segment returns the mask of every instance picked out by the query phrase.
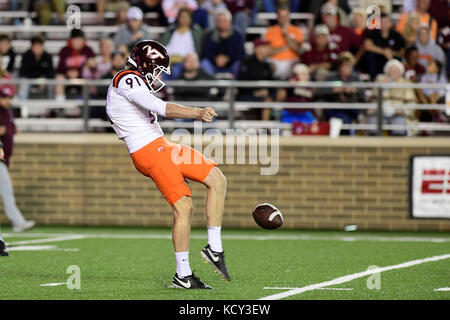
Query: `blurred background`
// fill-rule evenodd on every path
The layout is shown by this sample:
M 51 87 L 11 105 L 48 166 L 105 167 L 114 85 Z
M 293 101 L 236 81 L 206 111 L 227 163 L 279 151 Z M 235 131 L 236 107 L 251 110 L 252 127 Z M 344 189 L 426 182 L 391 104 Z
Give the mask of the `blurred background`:
M 166 87 L 158 93 L 159 97 L 191 106 L 214 106 L 220 115 L 203 129 L 259 128 L 280 130 L 280 172 L 274 177 L 259 176 L 257 165 L 226 165 L 224 171 L 230 179 L 228 226 L 254 226 L 249 217 L 249 209 L 259 202 L 273 201 L 287 216 L 286 226 L 292 228 L 341 228 L 352 223 L 366 229 L 450 230 L 449 220 L 410 220 L 410 156 L 420 154 L 449 154 L 450 113 L 449 98 L 449 0 L 333 0 L 329 1 L 285 0 L 143 0 L 139 1 L 103 0 L 0 0 L 0 107 L 10 110 L 3 122 L 14 122 L 15 150 L 9 166 L 19 206 L 25 215 L 41 224 L 135 225 L 170 225 L 171 219 L 167 206 L 152 184 L 135 173 L 124 147 L 117 141 L 106 118 L 105 99 L 110 80 L 121 69 L 134 43 L 143 39 L 158 40 L 166 46 L 171 56 L 171 75 L 166 78 Z M 166 133 L 178 128 L 193 129 L 193 122 L 159 119 Z M 370 4 L 378 6 L 378 15 L 366 14 Z

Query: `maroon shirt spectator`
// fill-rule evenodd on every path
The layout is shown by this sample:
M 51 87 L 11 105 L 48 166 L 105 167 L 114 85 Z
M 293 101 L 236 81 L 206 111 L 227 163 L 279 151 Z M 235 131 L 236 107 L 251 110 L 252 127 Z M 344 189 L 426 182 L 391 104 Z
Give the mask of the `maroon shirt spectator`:
M 78 29 L 73 29 L 67 46 L 61 49 L 59 56 L 58 73 L 66 75 L 70 78 L 74 78 L 73 76 L 67 75 L 70 70 L 77 70 L 78 76 L 81 74 L 81 70 L 85 63 L 88 58 L 96 56 L 92 49 L 88 46 L 86 44 L 83 31 Z
M 431 0 L 430 3 L 429 9 L 428 11 L 433 18 L 436 19 L 437 23 L 439 29 L 447 27 L 449 23 L 449 7 L 448 0 Z
M 11 108 L 11 100 L 14 94 L 14 93 L 9 87 L 3 86 L 0 90 L 0 139 L 3 144 L 4 156 L 4 160 L 7 166 L 9 166 L 9 161 L 13 151 L 13 137 L 16 132 L 16 128 L 14 122 L 13 114 Z
M 253 0 L 226 0 L 224 1 L 229 11 L 234 15 L 238 12 L 241 11 L 248 11 L 248 12 L 252 10 L 255 4 Z
M 417 47 L 414 46 L 407 49 L 405 53 L 405 61 L 404 65 L 405 71 L 405 79 L 414 82 L 419 82 L 419 79 L 420 81 L 422 75 L 426 72 L 425 68 L 418 62 L 419 60 L 419 55 Z
M 343 26 L 339 24 L 339 20 L 337 14 L 337 9 L 332 3 L 328 2 L 321 7 L 321 17 L 323 22 L 328 28 L 330 33 L 329 37 L 329 41 L 336 43 L 338 53 L 350 51 L 355 53 L 361 42 L 361 38 L 355 34 L 351 28 Z
M 311 44 L 311 48 L 307 51 L 302 54 L 301 59 L 302 63 L 303 63 L 309 67 L 309 73 L 315 73 L 319 69 L 324 69 L 329 70 L 335 67 L 338 57 L 338 53 L 336 43 L 328 41 L 329 31 L 326 25 L 317 25 L 314 30 L 314 38 Z

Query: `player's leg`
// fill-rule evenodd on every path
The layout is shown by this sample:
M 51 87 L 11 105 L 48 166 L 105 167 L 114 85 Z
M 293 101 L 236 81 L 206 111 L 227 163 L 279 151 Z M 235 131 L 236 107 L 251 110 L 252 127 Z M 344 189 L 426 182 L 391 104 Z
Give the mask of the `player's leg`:
M 17 232 L 25 231 L 31 228 L 35 225 L 34 221 L 29 221 L 25 220 L 20 211 L 17 207 L 16 203 L 12 184 L 7 167 L 4 163 L 0 162 L 0 196 L 2 197 L 4 210 L 7 216 L 11 222 L 13 226 L 13 230 Z
M 207 177 L 202 183 L 207 187 L 206 210 L 208 233 L 208 242 L 212 250 L 216 252 L 223 252 L 220 234 L 222 224 L 224 205 L 226 193 L 227 181 L 221 170 L 216 167 L 213 167 Z
M 203 259 L 212 265 L 217 272 L 226 280 L 230 281 L 230 277 L 226 267 L 223 249 L 222 247 L 221 230 L 224 207 L 224 203 L 226 194 L 227 180 L 214 161 L 207 159 L 200 153 L 194 149 L 183 145 L 181 155 L 183 162 L 180 166 L 182 174 L 186 178 L 203 183 L 207 188 L 206 212 L 208 231 L 208 243 L 201 252 Z
M 172 238 L 175 252 L 176 264 L 176 269 L 177 271 L 173 278 L 172 283 L 176 288 L 191 289 L 213 289 L 204 283 L 197 277 L 193 274 L 190 267 L 189 258 L 190 228 L 191 230 L 192 202 L 191 197 L 187 196 L 184 196 L 172 205 L 174 217 L 173 222 Z
M 227 181 L 221 170 L 216 167 L 212 167 L 206 179 L 202 183 L 207 187 L 206 210 L 208 233 L 208 244 L 202 249 L 201 254 L 202 258 L 213 266 L 216 272 L 218 272 L 225 280 L 230 281 L 231 279 L 226 266 L 224 253 L 222 245 L 221 233 L 224 205 L 226 193 Z
M 175 252 L 177 267 L 177 275 L 183 278 L 192 274 L 189 262 L 189 251 L 190 233 L 191 225 L 192 205 L 192 201 L 190 197 L 184 196 L 172 206 L 173 212 L 173 219 L 172 238 Z
M 173 146 L 166 143 L 165 139 L 161 138 L 156 140 L 145 147 L 130 155 L 137 170 L 146 176 L 151 177 L 162 194 L 172 207 L 173 211 L 173 223 L 172 238 L 175 252 L 177 272 L 173 278 L 172 283 L 175 287 L 189 289 L 210 289 L 212 288 L 200 281 L 191 271 L 189 261 L 189 249 L 192 207 L 191 193 L 178 166 L 171 158 Z

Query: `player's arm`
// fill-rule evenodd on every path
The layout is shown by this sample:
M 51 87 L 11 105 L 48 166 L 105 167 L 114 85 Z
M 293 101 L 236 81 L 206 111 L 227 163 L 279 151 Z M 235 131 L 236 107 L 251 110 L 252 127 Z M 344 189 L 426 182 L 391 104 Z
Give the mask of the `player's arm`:
M 197 108 L 187 107 L 172 103 L 167 103 L 153 95 L 142 82 L 143 80 L 138 78 L 134 75 L 128 75 L 121 79 L 118 85 L 118 89 L 119 93 L 127 98 L 135 104 L 145 109 L 156 113 L 159 115 L 169 118 L 198 119 L 209 123 L 217 115 L 213 108 L 210 107 L 206 108 Z
M 188 107 L 173 103 L 167 103 L 166 108 L 166 117 L 171 118 L 194 119 L 201 120 L 207 122 L 211 122 L 213 118 L 217 116 L 215 110 L 211 107 L 204 108 Z

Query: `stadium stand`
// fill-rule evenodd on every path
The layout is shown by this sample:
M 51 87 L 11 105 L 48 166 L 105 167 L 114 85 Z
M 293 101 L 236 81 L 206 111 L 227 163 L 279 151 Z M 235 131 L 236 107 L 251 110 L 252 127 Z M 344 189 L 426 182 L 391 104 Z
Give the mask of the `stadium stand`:
M 353 0 L 335 2 L 335 1 L 303 2 L 299 7 L 293 8 L 297 2 L 273 1 L 277 5 L 290 12 L 286 21 L 279 20 L 278 12 L 271 12 L 264 1 L 251 1 L 252 8 L 233 8 L 233 1 L 223 1 L 222 7 L 245 16 L 245 34 L 238 34 L 243 40 L 248 66 L 254 53 L 254 45 L 268 40 L 270 48 L 263 60 L 271 66 L 280 64 L 277 56 L 281 47 L 289 57 L 285 75 L 279 79 L 276 72 L 266 79 L 244 76 L 236 70 L 232 74 L 215 69 L 212 81 L 182 79 L 183 57 L 178 61 L 179 75 L 168 80 L 161 97 L 173 100 L 180 96 L 178 88 L 203 88 L 213 94 L 208 96 L 209 101 L 184 101 L 187 105 L 214 106 L 219 112 L 220 118 L 209 126 L 221 129 L 232 127 L 249 128 L 279 128 L 286 134 L 295 134 L 294 124 L 327 124 L 331 117 L 344 119 L 343 134 L 362 135 L 400 134 L 405 135 L 448 135 L 450 131 L 450 114 L 448 104 L 448 62 L 449 53 L 448 26 L 442 26 L 437 31 L 436 41 L 431 36 L 421 41 L 418 37 L 415 51 L 412 40 L 403 38 L 404 33 L 396 33 L 398 20 L 405 16 L 402 1 L 375 1 Z M 51 13 L 44 12 L 29 1 L 10 1 L 0 0 L 0 33 L 1 75 L 0 86 L 13 85 L 17 92 L 13 104 L 18 127 L 24 131 L 106 131 L 109 127 L 103 112 L 104 98 L 101 94 L 110 81 L 100 79 L 99 62 L 101 58 L 103 67 L 111 63 L 104 53 L 102 58 L 100 42 L 105 38 L 114 38 L 120 28 L 129 28 L 135 17 L 121 5 L 113 11 L 108 11 L 112 6 L 107 5 L 100 10 L 98 2 L 91 0 L 64 0 L 66 22 L 61 20 L 59 9 L 50 6 Z M 55 71 L 60 64 L 60 51 L 66 46 L 71 47 L 69 39 L 73 21 L 79 22 L 88 46 L 97 57 L 81 62 L 80 67 L 88 70 L 66 82 L 60 78 L 36 76 L 26 79 L 19 75 L 25 53 L 31 48 L 31 39 L 37 35 L 44 38 L 44 50 L 50 57 Z M 136 16 L 142 13 L 142 29 L 130 31 L 131 37 L 138 39 L 142 30 L 159 41 L 170 27 L 160 4 L 155 7 L 148 7 L 145 1 L 127 1 Z M 354 24 L 355 14 L 365 15 L 368 4 L 380 5 L 382 16 L 389 16 L 392 22 L 381 19 L 381 30 L 368 30 Z M 212 28 L 207 25 L 215 20 L 207 0 L 190 9 L 192 22 L 198 25 L 201 43 Z M 416 7 L 406 9 L 421 16 L 429 17 L 429 25 L 421 24 L 419 30 L 431 30 L 441 18 L 431 15 L 439 1 L 419 0 Z M 180 127 L 192 128 L 192 123 L 163 120 L 162 125 L 168 130 Z M 383 69 L 387 63 L 399 66 L 395 76 Z M 230 34 L 235 32 L 244 25 L 234 17 Z M 346 56 L 351 62 L 349 76 L 341 67 Z M 324 35 L 328 41 L 325 45 L 316 46 L 317 34 Z M 273 33 L 266 39 L 267 29 L 279 26 L 280 33 Z M 210 53 L 199 51 L 202 43 L 196 47 L 199 61 Z M 64 85 L 65 98 L 56 94 L 58 85 Z M 280 41 L 292 37 L 292 31 L 301 34 L 296 41 Z M 303 78 L 293 74 L 294 70 L 306 70 L 307 76 Z M 391 45 L 394 36 L 404 42 L 404 46 Z M 127 54 L 128 47 L 124 45 L 113 48 Z M 418 62 L 414 60 L 415 55 L 405 56 L 405 51 L 417 52 Z M 49 24 L 41 25 L 43 15 L 48 15 Z M 413 93 L 409 95 L 392 96 L 393 92 Z M 40 68 L 38 56 L 35 68 Z M 374 60 L 371 55 L 383 58 Z M 189 100 L 202 100 L 197 97 Z

